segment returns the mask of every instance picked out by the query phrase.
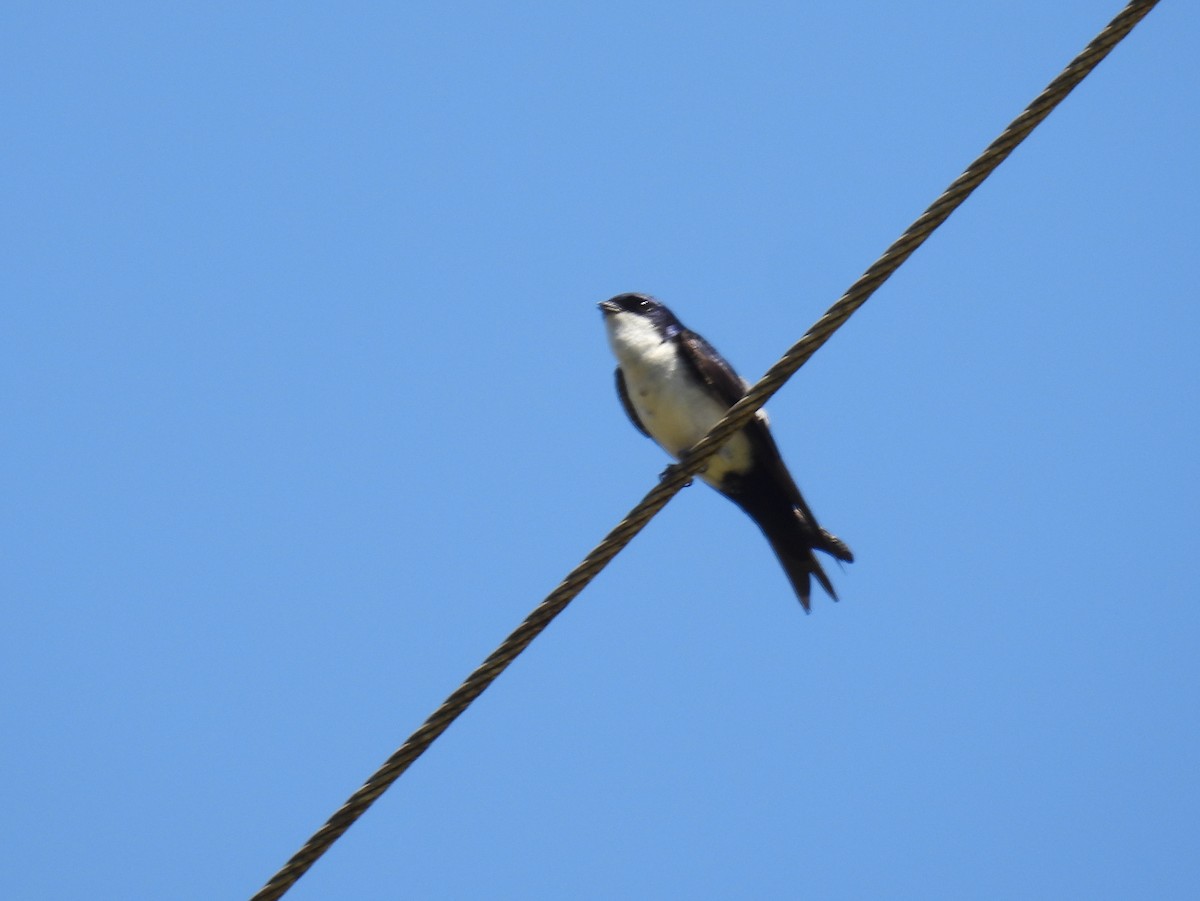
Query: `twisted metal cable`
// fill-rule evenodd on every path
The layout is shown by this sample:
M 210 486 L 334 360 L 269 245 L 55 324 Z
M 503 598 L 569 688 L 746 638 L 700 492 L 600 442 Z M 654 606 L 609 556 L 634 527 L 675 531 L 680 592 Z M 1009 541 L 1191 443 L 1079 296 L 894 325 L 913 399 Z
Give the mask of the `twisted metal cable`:
M 465 681 L 345 803 L 271 879 L 250 901 L 275 901 L 332 845 L 504 670 L 669 501 L 730 436 L 742 428 L 756 412 L 900 266 L 1156 4 L 1159 0 L 1133 0 L 935 201 L 760 380 L 667 474 Z

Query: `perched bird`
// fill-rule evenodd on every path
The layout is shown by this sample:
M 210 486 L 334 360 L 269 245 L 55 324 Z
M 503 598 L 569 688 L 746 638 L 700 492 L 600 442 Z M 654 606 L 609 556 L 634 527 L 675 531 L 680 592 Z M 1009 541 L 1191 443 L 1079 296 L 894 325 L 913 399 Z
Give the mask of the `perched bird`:
M 633 425 L 676 458 L 700 440 L 748 390 L 749 386 L 704 338 L 686 328 L 665 305 L 649 295 L 627 293 L 600 303 L 610 345 L 617 359 L 616 386 L 622 404 Z M 841 561 L 854 561 L 848 545 L 819 526 L 783 461 L 769 429 L 766 413 L 760 409 L 748 425 L 725 443 L 698 476 L 736 504 L 761 528 L 806 612 L 810 610 L 810 576 L 814 577 L 836 602 L 837 594 L 813 552 L 818 549 Z

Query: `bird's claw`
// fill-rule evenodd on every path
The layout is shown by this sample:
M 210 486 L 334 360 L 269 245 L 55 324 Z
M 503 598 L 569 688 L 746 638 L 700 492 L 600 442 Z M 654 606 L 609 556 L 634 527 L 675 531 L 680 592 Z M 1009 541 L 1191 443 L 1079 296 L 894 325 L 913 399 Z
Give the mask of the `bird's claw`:
M 660 481 L 666 481 L 672 477 L 683 468 L 683 464 L 679 463 L 671 463 L 664 469 L 660 475 Z M 681 487 L 688 487 L 692 484 L 694 480 L 693 476 L 688 476 L 686 480 Z

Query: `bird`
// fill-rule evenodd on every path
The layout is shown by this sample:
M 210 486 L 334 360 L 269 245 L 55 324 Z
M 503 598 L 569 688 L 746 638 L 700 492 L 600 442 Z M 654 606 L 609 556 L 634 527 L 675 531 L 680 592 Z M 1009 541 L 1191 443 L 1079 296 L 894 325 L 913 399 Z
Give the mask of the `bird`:
M 661 302 L 648 294 L 624 293 L 599 303 L 611 348 L 617 360 L 616 387 L 622 406 L 635 427 L 677 459 L 703 437 L 750 388 L 706 339 L 689 329 Z M 811 578 L 815 578 L 835 602 L 839 597 L 813 551 L 821 551 L 840 561 L 853 562 L 853 553 L 843 541 L 820 527 L 786 466 L 770 430 L 767 415 L 761 408 L 744 428 L 729 439 L 698 474 L 701 479 L 741 508 L 762 531 L 806 613 L 811 611 Z

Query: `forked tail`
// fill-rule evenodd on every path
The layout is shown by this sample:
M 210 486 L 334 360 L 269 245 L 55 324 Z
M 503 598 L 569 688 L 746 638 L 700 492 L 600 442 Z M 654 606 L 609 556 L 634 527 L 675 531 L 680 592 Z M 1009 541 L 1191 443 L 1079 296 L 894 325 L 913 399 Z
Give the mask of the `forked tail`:
M 813 551 L 820 550 L 841 561 L 853 563 L 853 554 L 845 543 L 827 531 L 819 528 L 814 534 L 810 528 L 805 528 L 803 533 L 797 534 L 800 530 L 793 531 L 786 536 L 767 534 L 768 539 L 805 611 L 810 613 L 811 578 L 815 578 L 834 601 L 839 600 L 836 591 Z

